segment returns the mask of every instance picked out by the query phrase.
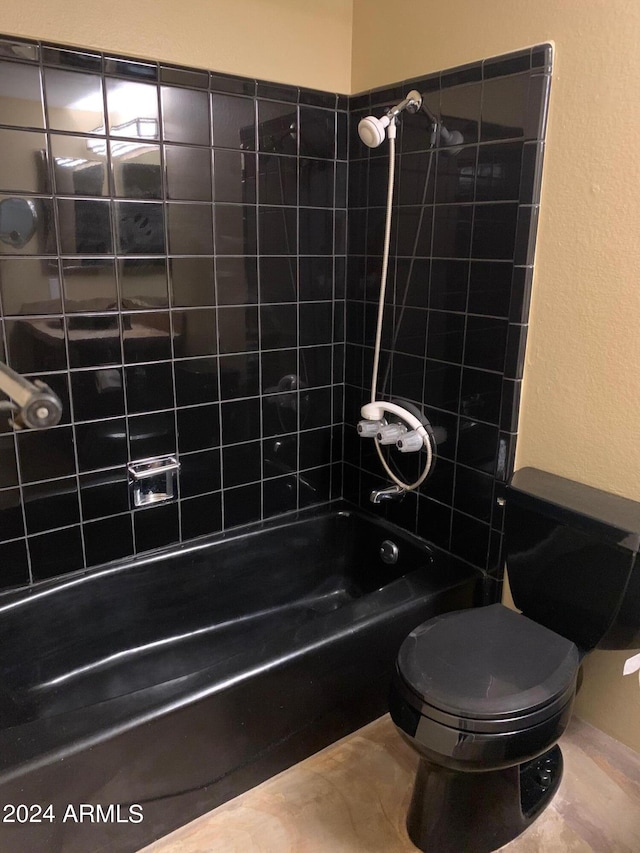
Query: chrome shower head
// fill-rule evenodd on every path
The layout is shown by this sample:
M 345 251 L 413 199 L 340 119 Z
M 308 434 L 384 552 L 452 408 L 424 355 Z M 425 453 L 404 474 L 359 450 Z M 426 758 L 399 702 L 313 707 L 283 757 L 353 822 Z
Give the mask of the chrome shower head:
M 417 112 L 422 105 L 422 95 L 416 90 L 411 90 L 403 100 L 391 109 L 380 119 L 372 115 L 362 118 L 358 125 L 358 133 L 363 143 L 371 148 L 377 147 L 385 140 L 385 129 L 389 127 L 399 114 L 405 110 L 411 113 Z

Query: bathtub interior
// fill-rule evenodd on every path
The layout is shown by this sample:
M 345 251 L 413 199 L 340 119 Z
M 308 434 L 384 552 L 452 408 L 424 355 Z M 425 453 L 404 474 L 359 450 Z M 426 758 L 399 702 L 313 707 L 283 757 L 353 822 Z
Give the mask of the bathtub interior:
M 365 618 L 390 598 L 387 589 L 398 597 L 416 595 L 416 590 L 400 582 L 410 574 L 426 579 L 433 561 L 429 549 L 417 539 L 353 512 L 340 511 L 247 531 L 89 573 L 7 601 L 0 609 L 0 659 L 5 677 L 0 688 L 0 728 L 9 728 L 167 685 L 165 690 L 155 690 L 158 697 L 174 694 L 197 674 L 219 681 L 315 639 L 327 631 L 346 629 L 351 621 Z M 389 537 L 398 545 L 398 562 L 389 566 L 380 559 L 380 544 Z

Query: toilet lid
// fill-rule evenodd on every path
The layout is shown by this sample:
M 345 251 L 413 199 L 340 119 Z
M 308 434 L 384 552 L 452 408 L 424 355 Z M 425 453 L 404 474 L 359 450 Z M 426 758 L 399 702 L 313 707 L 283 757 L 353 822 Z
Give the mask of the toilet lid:
M 445 614 L 425 622 L 409 634 L 401 646 L 398 658 L 398 669 L 407 686 L 426 704 L 458 717 L 490 720 L 530 713 L 559 699 L 566 702 L 572 695 L 580 659 L 577 647 L 572 642 L 500 604 Z

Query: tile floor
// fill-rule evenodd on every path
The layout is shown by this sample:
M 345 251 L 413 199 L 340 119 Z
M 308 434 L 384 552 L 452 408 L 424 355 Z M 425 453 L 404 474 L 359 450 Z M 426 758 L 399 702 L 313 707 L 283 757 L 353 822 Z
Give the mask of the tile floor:
M 145 848 L 143 853 L 410 853 L 416 849 L 406 835 L 404 820 L 410 796 L 416 760 L 411 750 L 399 737 L 387 715 L 284 772 Z M 566 768 L 558 794 L 543 815 L 519 838 L 500 849 L 510 853 L 640 853 L 640 755 L 575 717 L 561 742 Z

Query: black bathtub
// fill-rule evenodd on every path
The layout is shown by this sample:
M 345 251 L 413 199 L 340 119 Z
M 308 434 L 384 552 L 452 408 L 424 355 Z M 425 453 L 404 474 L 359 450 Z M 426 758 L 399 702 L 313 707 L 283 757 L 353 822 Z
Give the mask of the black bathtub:
M 391 525 L 348 510 L 326 511 L 273 522 L 80 575 L 0 598 L 0 809 L 0 849 L 74 853 L 132 851 L 238 794 L 385 712 L 389 679 L 399 643 L 415 625 L 441 611 L 473 606 L 479 587 L 479 575 Z M 379 556 L 385 539 L 397 546 L 397 562 L 387 565 Z

